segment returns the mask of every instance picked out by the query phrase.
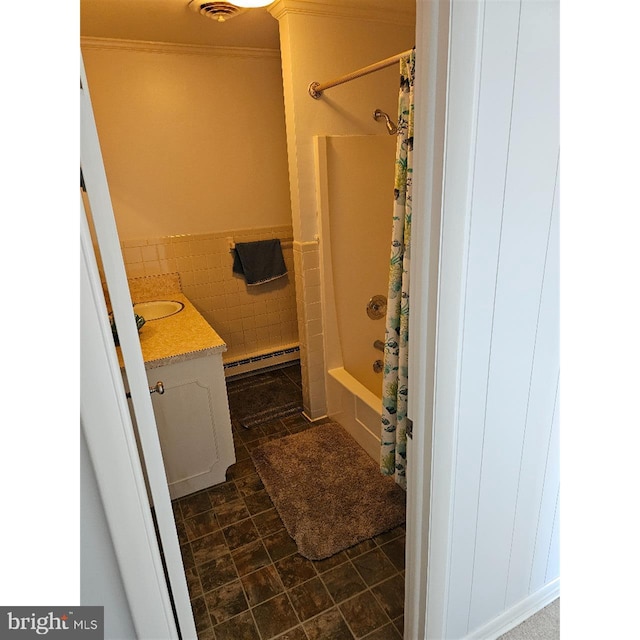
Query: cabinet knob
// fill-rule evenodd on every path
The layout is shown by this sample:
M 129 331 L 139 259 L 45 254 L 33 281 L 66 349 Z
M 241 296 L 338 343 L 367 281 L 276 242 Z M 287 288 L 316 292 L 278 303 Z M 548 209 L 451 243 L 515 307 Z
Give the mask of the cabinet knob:
M 150 394 L 157 393 L 160 395 L 164 394 L 165 390 L 164 386 L 162 381 L 158 381 L 154 387 L 149 387 L 149 390 Z M 126 397 L 130 399 L 131 398 L 131 394 L 130 392 L 126 392 Z
M 149 387 L 149 390 L 150 394 L 157 393 L 161 395 L 164 394 L 165 390 L 164 386 L 162 381 L 158 381 L 155 386 L 156 387 Z

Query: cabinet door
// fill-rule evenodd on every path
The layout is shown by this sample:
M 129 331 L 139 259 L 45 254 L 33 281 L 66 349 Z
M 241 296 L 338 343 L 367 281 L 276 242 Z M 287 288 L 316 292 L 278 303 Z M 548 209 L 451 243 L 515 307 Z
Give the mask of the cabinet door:
M 147 375 L 151 387 L 162 380 L 165 390 L 164 395 L 153 394 L 152 399 L 171 498 L 177 498 L 225 481 L 227 468 L 235 462 L 235 458 L 221 356 L 214 354 L 148 370 Z

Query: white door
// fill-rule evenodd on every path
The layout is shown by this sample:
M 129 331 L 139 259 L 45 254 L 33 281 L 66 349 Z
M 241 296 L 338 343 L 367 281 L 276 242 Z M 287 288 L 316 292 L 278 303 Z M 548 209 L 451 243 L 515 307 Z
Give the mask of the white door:
M 132 310 L 132 303 L 129 291 L 95 124 L 84 67 L 81 60 L 81 166 L 97 244 L 116 324 L 136 422 L 144 460 L 139 462 L 130 419 L 129 455 L 134 466 L 142 463 L 146 471 L 168 577 L 168 584 L 175 607 L 179 636 L 175 625 L 168 624 L 162 636 L 168 638 L 196 639 L 196 633 L 161 452 L 142 355 Z M 109 521 L 110 529 L 127 529 L 133 524 L 113 512 Z M 99 439 L 93 439 L 91 433 L 84 433 L 93 459 L 104 458 L 104 451 L 96 451 Z M 149 511 L 143 518 L 147 524 L 151 523 L 149 500 L 140 500 L 141 508 Z M 163 609 L 167 619 L 171 613 L 171 602 L 165 597 Z M 119 383 L 117 390 L 126 406 L 124 385 Z M 103 300 L 96 303 L 101 309 L 107 326 L 106 307 Z M 83 227 L 83 245 L 90 244 L 88 230 Z M 157 581 L 162 581 L 162 565 L 156 563 Z M 97 268 L 94 273 L 93 302 L 96 297 Z M 112 340 L 105 347 L 115 355 L 115 347 Z M 133 571 L 136 567 L 121 567 L 121 571 Z M 86 247 L 85 255 L 92 252 L 91 247 Z

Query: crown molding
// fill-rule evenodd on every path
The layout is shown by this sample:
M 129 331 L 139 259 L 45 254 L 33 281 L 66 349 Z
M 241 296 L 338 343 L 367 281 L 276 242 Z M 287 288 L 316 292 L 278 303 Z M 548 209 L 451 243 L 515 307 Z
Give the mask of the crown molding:
M 89 37 L 80 37 L 81 49 L 106 50 L 114 50 L 153 53 L 184 55 L 201 55 L 221 57 L 266 58 L 280 59 L 280 51 L 276 49 L 237 47 L 226 47 L 158 42 Z
M 406 25 L 413 26 L 415 22 L 415 5 L 401 8 L 390 6 L 388 0 L 367 0 L 365 5 L 362 0 L 325 0 L 318 2 L 311 0 L 277 0 L 266 8 L 273 17 L 279 20 L 288 14 L 301 14 L 322 17 L 336 17 L 350 19 L 389 23 L 399 25 Z

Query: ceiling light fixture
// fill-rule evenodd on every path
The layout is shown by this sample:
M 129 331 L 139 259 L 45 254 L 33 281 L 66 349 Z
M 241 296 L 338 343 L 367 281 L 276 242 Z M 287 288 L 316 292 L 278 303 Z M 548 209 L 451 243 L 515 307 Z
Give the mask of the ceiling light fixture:
M 242 8 L 257 8 L 264 7 L 272 3 L 273 0 L 235 0 L 232 4 Z
M 271 4 L 272 0 L 237 0 L 233 3 L 220 0 L 192 0 L 189 4 L 190 8 L 204 16 L 219 22 L 224 22 L 246 11 L 251 8 L 263 7 Z

